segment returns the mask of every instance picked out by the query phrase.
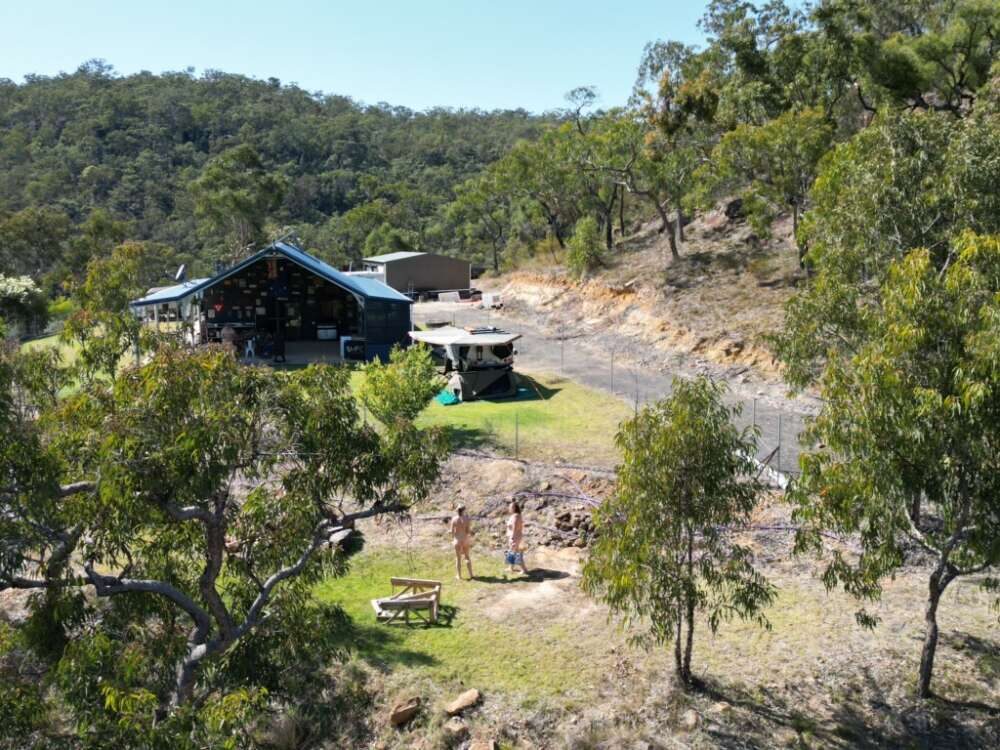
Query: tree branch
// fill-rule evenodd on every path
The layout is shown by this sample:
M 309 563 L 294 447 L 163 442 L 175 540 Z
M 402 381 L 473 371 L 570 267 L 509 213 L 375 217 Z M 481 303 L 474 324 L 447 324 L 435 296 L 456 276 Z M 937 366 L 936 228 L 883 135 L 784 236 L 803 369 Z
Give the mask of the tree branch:
M 84 567 L 88 579 L 99 597 L 108 597 L 124 593 L 153 593 L 167 598 L 187 613 L 200 631 L 209 632 L 211 625 L 209 614 L 186 594 L 169 583 L 154 580 L 121 578 L 99 574 L 93 568 L 93 564 L 89 561 Z

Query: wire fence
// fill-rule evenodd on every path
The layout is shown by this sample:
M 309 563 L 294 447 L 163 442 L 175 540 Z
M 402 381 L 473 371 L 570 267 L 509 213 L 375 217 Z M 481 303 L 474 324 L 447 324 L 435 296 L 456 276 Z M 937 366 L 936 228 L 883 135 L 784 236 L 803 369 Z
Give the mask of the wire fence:
M 426 317 L 424 323 L 447 323 L 464 327 L 495 326 L 523 334 L 516 344 L 515 370 L 523 374 L 550 374 L 614 396 L 629 406 L 632 414 L 670 395 L 673 376 L 655 366 L 635 362 L 635 352 L 616 351 L 613 346 L 601 351 L 595 351 L 593 331 L 567 325 L 554 330 L 512 321 L 498 313 L 466 306 Z M 728 404 L 739 409 L 734 421 L 738 428 L 753 427 L 757 434 L 757 459 L 764 466 L 786 476 L 797 476 L 802 436 L 808 417 L 764 396 L 739 396 L 731 389 L 725 398 Z M 490 434 L 493 443 L 514 457 L 532 457 L 537 448 L 527 436 L 534 426 L 525 423 L 530 415 L 515 402 L 499 416 L 493 411 L 480 427 Z M 563 430 L 557 424 L 548 426 L 572 442 L 574 429 L 594 439 L 593 431 L 580 427 L 586 416 L 553 409 L 546 419 L 566 422 Z M 617 454 L 614 447 L 615 428 L 602 437 L 607 449 L 598 464 L 607 465 L 614 462 Z M 733 379 L 737 380 L 745 374 L 732 367 Z

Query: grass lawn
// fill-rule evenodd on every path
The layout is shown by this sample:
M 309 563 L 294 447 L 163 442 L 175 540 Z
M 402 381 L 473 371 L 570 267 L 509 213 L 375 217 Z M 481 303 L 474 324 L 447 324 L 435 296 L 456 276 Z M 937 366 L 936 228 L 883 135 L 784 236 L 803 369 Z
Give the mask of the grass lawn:
M 79 354 L 79 346 L 75 343 L 65 343 L 60 341 L 59 334 L 54 334 L 43 338 L 39 338 L 25 343 L 21 346 L 22 351 L 35 351 L 47 349 L 57 349 L 62 359 L 62 364 L 65 366 L 72 365 L 76 360 Z
M 356 554 L 347 576 L 322 582 L 315 591 L 319 599 L 341 605 L 352 621 L 349 644 L 357 657 L 381 669 L 408 670 L 410 679 L 430 678 L 438 683 L 473 686 L 517 694 L 527 701 L 548 697 L 585 695 L 599 683 L 602 671 L 597 660 L 581 660 L 579 656 L 587 650 L 588 636 L 570 636 L 571 622 L 563 617 L 534 618 L 523 613 L 508 615 L 489 606 L 504 594 L 552 584 L 503 579 L 502 562 L 498 553 L 489 558 L 474 554 L 477 580 L 454 580 L 454 556 L 440 549 L 408 555 L 405 551 L 379 549 Z M 389 579 L 393 576 L 428 578 L 443 581 L 442 618 L 437 626 L 376 624 L 370 599 L 390 595 Z
M 449 429 L 455 447 L 488 447 L 503 453 L 529 459 L 610 465 L 616 462 L 618 455 L 614 440 L 620 421 L 632 415 L 632 409 L 618 399 L 558 376 L 520 372 L 521 383 L 529 389 L 530 397 L 504 400 L 485 400 L 443 406 L 435 401 L 420 417 L 420 426 L 442 425 Z

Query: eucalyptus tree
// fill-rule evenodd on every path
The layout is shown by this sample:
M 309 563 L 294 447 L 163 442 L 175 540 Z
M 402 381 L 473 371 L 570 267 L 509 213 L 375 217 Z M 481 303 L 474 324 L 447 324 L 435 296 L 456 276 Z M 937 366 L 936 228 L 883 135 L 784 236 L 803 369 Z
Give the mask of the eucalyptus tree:
M 567 235 L 581 213 L 579 190 L 576 171 L 573 164 L 565 158 L 565 130 L 549 129 L 536 141 L 522 141 L 515 145 L 508 154 L 495 165 L 497 172 L 497 188 L 518 199 L 530 202 L 537 206 L 552 234 L 561 248 L 565 248 Z
M 103 742 L 137 743 L 160 727 L 181 727 L 179 738 L 219 721 L 238 736 L 244 730 L 238 709 L 268 700 L 298 700 L 299 669 L 321 672 L 295 644 L 313 639 L 327 659 L 336 655 L 326 641 L 336 630 L 321 621 L 310 590 L 326 571 L 343 571 L 343 556 L 336 550 L 341 533 L 365 518 L 402 512 L 425 497 L 436 479 L 445 448 L 440 433 L 419 430 L 404 418 L 376 430 L 361 422 L 347 369 L 315 365 L 292 373 L 244 366 L 220 348 L 186 350 L 164 346 L 144 366 L 122 370 L 113 382 L 97 378 L 60 401 L 57 386 L 42 379 L 55 368 L 25 367 L 23 355 L 7 349 L 0 361 L 0 416 L 6 436 L 0 456 L 0 587 L 44 592 L 31 617 L 49 622 L 56 650 L 50 685 L 70 707 L 77 723 Z M 404 390 L 415 385 L 404 380 L 389 385 Z
M 203 222 L 209 236 L 222 239 L 227 257 L 238 257 L 253 245 L 262 245 L 265 239 L 264 232 L 266 220 L 280 205 L 287 188 L 287 181 L 283 176 L 269 171 L 255 148 L 249 144 L 241 144 L 223 152 L 208 162 L 197 179 L 190 184 L 196 214 Z
M 822 159 L 833 145 L 834 127 L 819 109 L 806 109 L 799 111 L 788 111 L 761 125 L 742 124 L 723 135 L 696 177 L 700 183 L 701 202 L 706 206 L 721 194 L 740 193 L 749 220 L 756 231 L 765 236 L 780 212 L 791 211 L 793 238 L 799 249 L 800 263 L 804 263 L 805 245 L 798 240 L 799 219 L 808 207 L 808 198 Z
M 516 201 L 516 193 L 504 182 L 503 165 L 499 163 L 487 168 L 479 175 L 457 187 L 455 200 L 446 208 L 446 218 L 451 225 L 458 227 L 466 240 L 473 245 L 486 245 L 493 270 L 499 272 L 501 265 L 501 258 L 511 237 L 513 217 Z
M 571 273 L 582 278 L 603 263 L 600 230 L 596 220 L 591 216 L 585 216 L 577 222 L 572 236 L 568 242 L 566 257 L 566 264 Z
M 953 243 L 943 264 L 930 249 L 917 249 L 888 265 L 877 301 L 860 311 L 868 336 L 851 355 L 830 358 L 820 376 L 824 407 L 806 433 L 813 447 L 802 459 L 802 475 L 794 490 L 795 518 L 803 527 L 796 540 L 798 550 L 821 550 L 820 530 L 830 528 L 860 537 L 861 555 L 834 553 L 822 577 L 828 588 L 840 586 L 863 601 L 875 601 L 881 597 L 883 579 L 893 577 L 904 564 L 924 556 L 929 562 L 923 643 L 917 687 L 919 696 L 929 697 L 939 634 L 937 618 L 942 595 L 958 577 L 994 573 L 979 580 L 982 585 L 1000 592 L 1000 506 L 1000 474 L 997 470 L 997 447 L 1000 437 L 1000 237 L 964 234 Z M 858 621 L 873 628 L 878 618 L 861 609 Z
M 822 161 L 808 199 L 810 207 L 800 226 L 800 238 L 809 249 L 806 259 L 813 274 L 808 284 L 787 304 L 783 331 L 774 339 L 778 355 L 786 365 L 785 376 L 795 388 L 814 383 L 829 356 L 850 356 L 867 338 L 867 324 L 863 314 L 865 306 L 877 302 L 888 266 L 916 248 L 926 248 L 936 266 L 943 269 L 953 256 L 953 240 L 966 229 L 986 234 L 1000 232 L 1000 114 L 983 104 L 970 117 L 958 119 L 946 113 L 881 113 L 870 126 L 834 148 Z
M 686 685 L 693 683 L 691 666 L 696 614 L 705 614 L 709 631 L 715 632 L 722 622 L 734 617 L 769 626 L 762 610 L 775 601 L 776 589 L 752 565 L 752 551 L 739 543 L 733 534 L 748 523 L 762 492 L 754 462 L 756 435 L 748 429 L 740 430 L 733 425 L 734 410 L 722 402 L 724 386 L 703 378 L 692 381 L 674 380 L 671 396 L 644 410 L 623 425 L 615 439 L 623 454 L 614 494 L 595 512 L 596 537 L 583 573 L 583 587 L 603 601 L 628 624 L 644 629 L 637 639 L 642 644 L 673 644 L 675 664 L 680 680 Z
M 813 17 L 824 37 L 834 49 L 839 70 L 862 107 L 872 113 L 883 107 L 903 107 L 913 110 L 945 112 L 956 117 L 968 116 L 981 96 L 988 93 L 992 67 L 996 64 L 1000 37 L 1000 7 L 990 0 L 959 0 L 952 2 L 923 2 L 919 0 L 902 0 L 898 2 L 825 0 L 814 9 Z
M 73 292 L 76 308 L 67 321 L 59 338 L 79 349 L 75 369 L 84 380 L 99 377 L 114 379 L 125 355 L 151 346 L 154 335 L 129 308 L 129 303 L 143 295 L 147 289 L 142 280 L 150 255 L 142 243 L 130 242 L 117 246 L 109 256 L 92 258 L 86 267 L 86 276 Z

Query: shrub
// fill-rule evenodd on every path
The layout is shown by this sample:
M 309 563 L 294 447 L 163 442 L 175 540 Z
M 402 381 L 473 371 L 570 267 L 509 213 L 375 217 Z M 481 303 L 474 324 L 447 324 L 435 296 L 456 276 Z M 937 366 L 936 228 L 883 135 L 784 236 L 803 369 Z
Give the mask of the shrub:
M 594 217 L 584 217 L 578 221 L 575 226 L 574 233 L 568 244 L 566 259 L 567 266 L 571 273 L 578 277 L 584 277 L 589 272 L 602 264 L 602 241 L 598 225 Z

